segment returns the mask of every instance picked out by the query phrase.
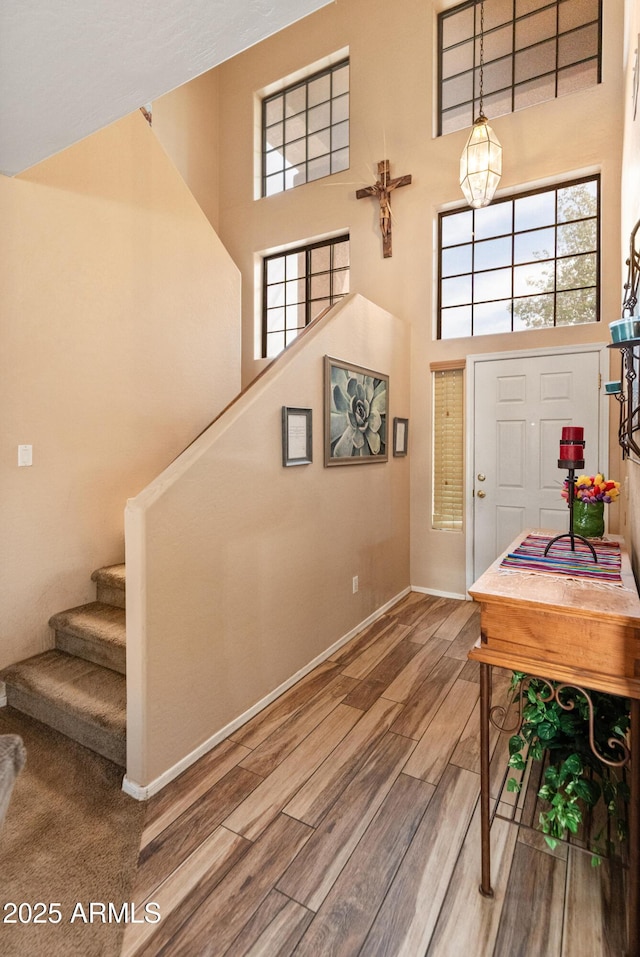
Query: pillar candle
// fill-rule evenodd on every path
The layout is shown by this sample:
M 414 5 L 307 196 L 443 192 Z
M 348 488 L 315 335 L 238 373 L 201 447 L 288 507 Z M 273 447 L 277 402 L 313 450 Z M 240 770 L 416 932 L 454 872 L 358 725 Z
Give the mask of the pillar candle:
M 582 461 L 584 458 L 584 446 L 581 444 L 564 444 L 560 443 L 560 460 L 567 461 Z
M 571 441 L 583 442 L 584 438 L 584 427 L 567 426 L 562 428 L 562 442 Z

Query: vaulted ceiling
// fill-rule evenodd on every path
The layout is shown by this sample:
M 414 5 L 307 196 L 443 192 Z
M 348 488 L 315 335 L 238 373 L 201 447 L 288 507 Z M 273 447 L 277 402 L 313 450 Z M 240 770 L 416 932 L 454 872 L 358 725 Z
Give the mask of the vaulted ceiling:
M 0 10 L 0 173 L 14 175 L 177 87 L 321 7 L 332 0 L 52 0 L 3 0 Z

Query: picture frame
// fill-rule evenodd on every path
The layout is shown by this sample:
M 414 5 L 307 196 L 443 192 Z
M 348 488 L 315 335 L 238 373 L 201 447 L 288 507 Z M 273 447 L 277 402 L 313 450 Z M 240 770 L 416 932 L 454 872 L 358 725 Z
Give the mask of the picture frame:
M 312 410 L 308 408 L 282 406 L 282 463 L 284 467 L 312 464 Z
M 388 441 L 387 430 L 389 391 L 389 376 L 343 360 L 324 356 L 324 394 L 325 398 L 324 435 L 324 467 L 343 465 L 359 465 L 386 462 L 388 458 Z
M 408 449 L 408 434 L 409 422 L 408 418 L 394 417 L 393 424 L 393 455 L 396 457 L 406 456 Z

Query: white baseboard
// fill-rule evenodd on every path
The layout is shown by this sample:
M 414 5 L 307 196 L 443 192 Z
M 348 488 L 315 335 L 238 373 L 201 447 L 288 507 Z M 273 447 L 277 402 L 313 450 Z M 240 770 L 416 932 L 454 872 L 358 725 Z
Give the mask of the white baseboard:
M 124 776 L 121 790 L 137 800 L 145 801 L 158 792 L 185 770 L 280 696 L 320 664 L 329 658 L 353 637 L 378 619 L 402 598 L 413 589 L 407 587 L 397 595 L 338 640 L 331 646 L 244 713 L 221 729 L 166 771 L 147 785 L 141 785 Z
M 411 586 L 411 591 L 434 596 L 438 597 L 469 601 L 473 599 L 467 594 L 453 593 L 440 590 L 427 588 L 419 586 Z

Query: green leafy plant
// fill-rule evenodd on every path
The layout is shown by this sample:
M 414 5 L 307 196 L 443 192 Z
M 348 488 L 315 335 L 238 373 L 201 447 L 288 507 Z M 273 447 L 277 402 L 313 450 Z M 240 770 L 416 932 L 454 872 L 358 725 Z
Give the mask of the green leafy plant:
M 549 807 L 540 813 L 539 824 L 550 846 L 555 847 L 558 839 L 577 833 L 586 808 L 594 808 L 601 799 L 615 823 L 619 841 L 626 839 L 626 819 L 620 810 L 629 799 L 629 789 L 619 767 L 612 767 L 601 761 L 591 748 L 589 730 L 589 705 L 584 695 L 573 689 L 562 689 L 559 694 L 560 701 L 550 699 L 550 689 L 547 683 L 519 672 L 514 672 L 511 685 L 512 690 L 519 689 L 521 682 L 525 682 L 525 697 L 520 732 L 511 737 L 509 743 L 509 765 L 513 770 L 524 771 L 526 764 L 526 752 L 531 759 L 541 761 L 546 750 L 550 759 L 538 795 Z M 610 739 L 624 740 L 629 727 L 629 703 L 626 699 L 600 692 L 590 691 L 594 712 L 594 739 L 598 752 L 608 760 L 619 761 L 622 756 L 622 749 L 609 743 Z M 506 785 L 509 791 L 519 791 L 522 785 L 512 776 Z M 600 859 L 597 853 L 591 860 L 598 864 Z M 575 707 L 566 710 L 572 701 Z

